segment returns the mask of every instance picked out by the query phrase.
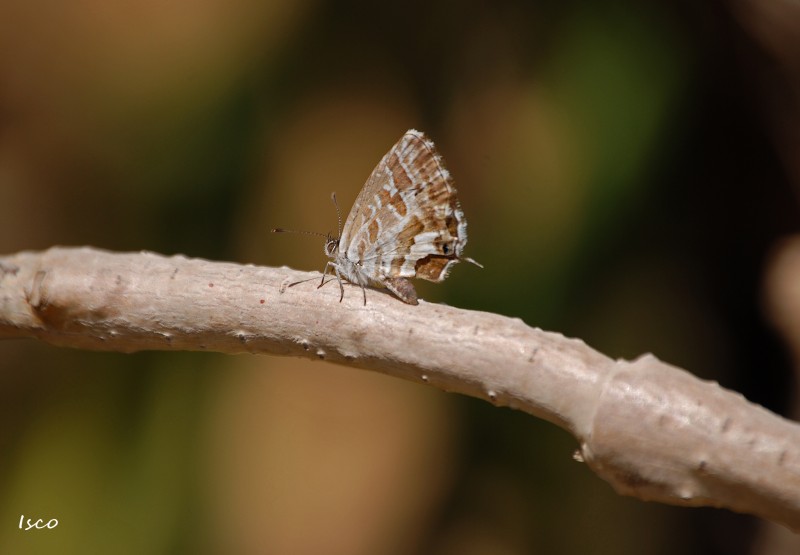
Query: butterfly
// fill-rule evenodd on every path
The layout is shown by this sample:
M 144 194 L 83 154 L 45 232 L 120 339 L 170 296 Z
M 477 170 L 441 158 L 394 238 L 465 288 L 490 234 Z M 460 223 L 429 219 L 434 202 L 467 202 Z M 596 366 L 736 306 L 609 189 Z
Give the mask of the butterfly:
M 467 241 L 467 223 L 459 203 L 453 181 L 433 143 L 421 132 L 411 129 L 404 134 L 375 167 L 356 199 L 343 227 L 335 194 L 331 196 L 336 207 L 339 224 L 337 237 L 314 233 L 325 237 L 324 253 L 330 258 L 325 267 L 319 288 L 324 285 L 326 275 L 332 270 L 338 280 L 341 292 L 340 303 L 344 295 L 343 280 L 361 286 L 366 306 L 366 285 L 381 285 L 407 304 L 418 305 L 416 290 L 409 278 L 419 278 L 434 282 L 444 281 L 455 262 L 464 261 L 484 267 L 473 259 L 461 256 Z M 277 228 L 272 232 L 287 232 L 292 230 Z

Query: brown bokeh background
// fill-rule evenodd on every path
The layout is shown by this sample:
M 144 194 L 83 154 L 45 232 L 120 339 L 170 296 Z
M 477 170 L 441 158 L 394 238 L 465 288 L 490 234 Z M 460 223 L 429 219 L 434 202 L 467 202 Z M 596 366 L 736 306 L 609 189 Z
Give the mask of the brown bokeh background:
M 319 239 L 268 233 L 274 225 L 326 232 L 336 227 L 331 191 L 346 211 L 375 163 L 408 127 L 423 129 L 436 142 L 456 180 L 471 235 L 467 253 L 486 267 L 458 266 L 444 284 L 418 286 L 424 299 L 520 317 L 530 324 L 581 338 L 610 356 L 631 358 L 648 351 L 787 415 L 796 396 L 791 364 L 762 307 L 762 281 L 770 251 L 780 238 L 800 229 L 800 12 L 792 3 L 724 2 L 421 2 L 392 3 L 261 0 L 11 2 L 0 3 L 0 252 L 8 253 L 60 244 L 177 253 L 221 260 L 321 270 L 325 261 Z M 767 544 L 761 522 L 713 509 L 677 509 L 620 497 L 570 456 L 576 445 L 568 434 L 526 415 L 379 375 L 303 360 L 190 353 L 115 354 L 69 351 L 27 340 L 0 343 L 0 553 L 269 553 L 316 554 L 747 553 Z M 56 530 L 24 532 L 16 528 L 21 516 L 60 520 Z

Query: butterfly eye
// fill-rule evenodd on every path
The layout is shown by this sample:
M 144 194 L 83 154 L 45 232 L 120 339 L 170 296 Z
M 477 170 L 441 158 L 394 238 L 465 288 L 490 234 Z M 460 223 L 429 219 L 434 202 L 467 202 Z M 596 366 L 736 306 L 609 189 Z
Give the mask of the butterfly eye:
M 336 252 L 338 248 L 338 240 L 331 239 L 326 242 L 325 247 L 325 254 L 330 257 L 333 257 Z

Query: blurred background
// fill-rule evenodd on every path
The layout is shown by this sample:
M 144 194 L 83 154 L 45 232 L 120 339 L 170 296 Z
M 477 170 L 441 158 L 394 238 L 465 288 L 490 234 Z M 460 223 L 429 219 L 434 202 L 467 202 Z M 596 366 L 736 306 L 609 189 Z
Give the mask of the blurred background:
M 0 253 L 42 249 L 55 245 L 90 245 L 118 251 L 148 251 L 320 271 L 326 261 L 319 238 L 269 234 L 271 226 L 335 232 L 336 216 L 328 196 L 335 190 L 345 214 L 375 164 L 408 127 L 423 130 L 435 141 L 456 181 L 471 236 L 465 253 L 483 263 L 485 270 L 461 264 L 442 285 L 418 284 L 422 298 L 521 318 L 529 324 L 583 339 L 609 356 L 631 358 L 647 352 L 735 390 L 781 414 L 790 415 L 798 386 L 788 351 L 764 307 L 764 279 L 777 244 L 800 227 L 800 7 L 793 2 L 449 1 L 386 3 L 302 0 L 10 1 L 0 3 Z M 199 353 L 93 354 L 22 340 L 0 342 L 0 554 L 47 553 L 450 555 L 565 553 L 777 553 L 793 539 L 757 519 L 720 510 L 675 508 L 623 498 L 570 456 L 578 445 L 566 432 L 524 414 L 384 376 L 306 360 Z M 19 516 L 59 520 L 54 531 L 19 531 Z

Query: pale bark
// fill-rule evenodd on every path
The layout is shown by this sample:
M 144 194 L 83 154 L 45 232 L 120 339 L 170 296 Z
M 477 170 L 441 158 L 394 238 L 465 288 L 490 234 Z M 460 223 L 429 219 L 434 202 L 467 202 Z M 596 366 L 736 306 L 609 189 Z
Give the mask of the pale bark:
M 310 276 L 290 269 L 248 266 L 145 253 L 116 254 L 89 248 L 53 248 L 43 252 L 24 252 L 0 258 L 0 338 L 32 337 L 61 346 L 123 352 L 146 350 L 189 350 L 303 356 L 376 371 L 476 397 L 530 413 L 569 430 L 580 444 L 576 455 L 622 494 L 675 505 L 724 507 L 761 516 L 800 532 L 800 426 L 749 402 L 740 395 L 646 355 L 632 362 L 610 359 L 580 341 L 528 326 L 518 319 L 421 302 L 417 307 L 405 304 L 383 292 L 368 290 L 366 307 L 360 290 L 346 284 L 344 302 L 339 302 L 339 287 L 334 284 L 318 289 L 315 280 L 287 289 L 287 284 Z

